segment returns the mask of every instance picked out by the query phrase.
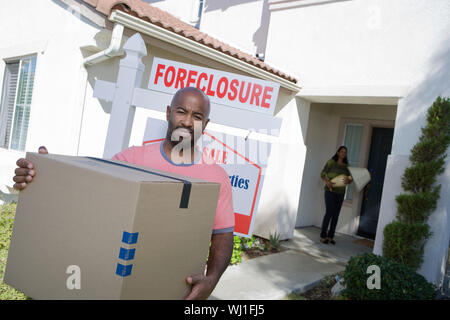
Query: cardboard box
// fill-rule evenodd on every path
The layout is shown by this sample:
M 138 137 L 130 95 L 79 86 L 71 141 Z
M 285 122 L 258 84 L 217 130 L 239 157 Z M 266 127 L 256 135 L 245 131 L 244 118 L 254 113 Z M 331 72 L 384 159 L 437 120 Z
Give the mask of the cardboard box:
M 125 162 L 47 154 L 27 153 L 26 158 L 34 162 L 37 172 L 32 183 L 20 192 L 6 268 L 4 282 L 35 299 L 184 299 L 190 291 L 190 287 L 185 281 L 186 276 L 204 273 L 219 193 L 220 184 L 207 182 L 129 164 Z

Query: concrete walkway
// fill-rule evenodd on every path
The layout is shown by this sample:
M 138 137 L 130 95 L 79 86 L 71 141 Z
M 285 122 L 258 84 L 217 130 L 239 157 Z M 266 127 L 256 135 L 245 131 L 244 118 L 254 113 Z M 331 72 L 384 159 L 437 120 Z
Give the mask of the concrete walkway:
M 350 257 L 361 253 L 372 251 L 367 240 L 360 240 L 351 236 L 336 234 L 335 239 L 337 245 L 323 244 L 319 242 L 320 229 L 315 227 L 296 228 L 293 238 L 287 241 L 282 241 L 282 246 L 286 251 L 268 255 L 248 260 L 236 265 L 228 267 L 209 299 L 232 300 L 277 300 L 285 297 L 292 292 L 301 293 L 306 291 L 318 284 L 323 277 L 344 270 L 346 264 Z

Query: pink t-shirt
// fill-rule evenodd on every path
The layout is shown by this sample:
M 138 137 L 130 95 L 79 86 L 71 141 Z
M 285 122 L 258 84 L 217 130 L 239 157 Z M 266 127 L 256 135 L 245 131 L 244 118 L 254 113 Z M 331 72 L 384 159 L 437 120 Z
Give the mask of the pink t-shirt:
M 211 159 L 203 159 L 192 164 L 175 164 L 168 158 L 163 149 L 163 143 L 159 142 L 143 146 L 132 146 L 114 155 L 112 159 L 126 162 L 168 172 L 182 175 L 207 181 L 219 183 L 221 184 L 219 197 L 213 229 L 213 234 L 229 232 L 233 232 L 235 223 L 234 218 L 234 214 L 232 200 L 232 192 L 229 178 L 227 173 Z

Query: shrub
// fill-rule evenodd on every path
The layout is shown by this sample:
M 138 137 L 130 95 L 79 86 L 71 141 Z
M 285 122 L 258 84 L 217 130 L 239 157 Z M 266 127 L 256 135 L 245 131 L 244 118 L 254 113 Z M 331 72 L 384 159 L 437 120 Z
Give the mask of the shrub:
M 16 203 L 10 203 L 6 204 L 0 205 L 0 300 L 19 300 L 30 299 L 19 291 L 3 283 L 3 279 L 6 266 L 8 252 L 13 225 L 16 208 Z
M 276 231 L 274 234 L 270 233 L 269 236 L 269 241 L 271 248 L 278 249 L 280 248 L 280 233 L 279 235 Z
M 386 225 L 384 230 L 383 255 L 396 260 L 415 270 L 419 268 L 422 264 L 425 242 L 431 235 L 429 228 L 426 223 L 430 215 L 436 208 L 440 195 L 440 185 L 435 185 L 438 175 L 444 173 L 446 151 L 450 144 L 450 98 L 444 98 L 438 97 L 427 112 L 427 125 L 421 129 L 422 133 L 419 140 L 411 150 L 410 158 L 411 166 L 405 169 L 402 179 L 402 187 L 407 193 L 401 194 L 396 197 L 397 207 L 396 221 Z
M 233 253 L 231 259 L 230 264 L 236 264 L 242 262 L 242 256 L 245 251 L 247 253 L 252 252 L 267 252 L 268 249 L 264 242 L 266 240 L 262 240 L 253 236 L 249 238 L 245 237 L 234 236 Z
M 434 285 L 426 281 L 424 277 L 413 270 L 398 262 L 393 259 L 375 255 L 371 253 L 364 254 L 355 256 L 350 259 L 344 272 L 344 281 L 345 288 L 341 293 L 344 298 L 355 300 L 431 300 L 436 298 L 437 290 Z M 380 268 L 380 289 L 369 289 L 367 285 L 367 281 L 371 274 L 367 272 L 368 266 L 375 265 Z
M 232 255 L 230 263 L 231 265 L 239 263 L 242 261 L 242 242 L 240 237 L 238 236 L 234 236 L 233 252 Z
M 400 221 L 395 221 L 386 226 L 383 232 L 384 236 L 383 251 L 383 255 L 387 257 L 396 257 L 395 259 L 416 271 L 422 263 L 423 258 L 424 246 L 426 240 L 431 234 L 428 224 L 418 223 L 408 223 Z
M 419 222 L 427 220 L 432 211 L 436 209 L 437 201 L 439 198 L 440 185 L 429 192 L 420 192 L 412 194 L 401 194 L 396 197 L 396 200 L 398 205 L 397 212 L 397 216 L 398 220 L 408 223 L 412 223 Z

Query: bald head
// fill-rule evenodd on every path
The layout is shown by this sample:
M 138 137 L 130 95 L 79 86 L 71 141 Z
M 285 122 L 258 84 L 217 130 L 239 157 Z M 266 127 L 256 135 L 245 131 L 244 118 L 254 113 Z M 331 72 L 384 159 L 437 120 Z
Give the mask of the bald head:
M 192 101 L 196 100 L 196 104 L 202 109 L 206 119 L 210 118 L 209 117 L 210 109 L 210 102 L 208 96 L 201 90 L 195 87 L 186 87 L 177 91 L 174 96 L 170 104 L 171 108 L 182 105 L 186 105 L 187 99 Z

